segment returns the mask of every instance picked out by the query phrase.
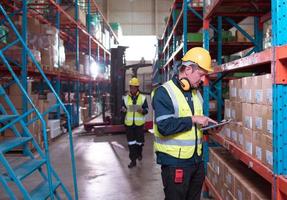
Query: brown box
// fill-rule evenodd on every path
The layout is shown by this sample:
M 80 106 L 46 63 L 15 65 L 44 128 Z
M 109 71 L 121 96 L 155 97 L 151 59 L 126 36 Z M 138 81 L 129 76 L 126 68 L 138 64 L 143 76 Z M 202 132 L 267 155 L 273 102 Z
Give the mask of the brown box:
M 224 126 L 222 131 L 223 131 L 224 138 L 225 137 L 229 139 L 231 139 L 231 126 L 232 125 L 228 124 Z
M 267 119 L 268 113 L 267 115 L 268 109 L 268 107 L 264 105 L 255 104 L 254 103 L 252 107 L 253 117 L 253 129 L 255 130 L 262 131 L 267 130 Z
M 266 135 L 262 136 L 264 137 L 263 149 L 264 149 L 263 157 L 263 161 L 265 165 L 271 169 L 273 169 L 273 157 L 272 138 L 270 136 Z
M 262 76 L 262 81 L 263 97 L 263 104 L 268 105 L 272 105 L 273 100 L 272 99 L 272 84 L 273 82 L 271 74 L 267 74 Z
M 225 105 L 224 110 L 224 118 L 226 119 L 230 119 L 231 117 L 231 101 L 229 99 L 225 99 L 224 102 L 224 107 Z
M 246 42 L 249 40 L 238 30 L 237 29 L 235 33 L 237 41 L 240 42 Z M 250 36 L 253 36 L 254 34 L 253 28 L 247 27 L 244 29 Z
M 237 144 L 242 150 L 244 146 L 244 139 L 243 128 L 242 123 L 237 123 L 236 125 L 238 140 Z
M 263 97 L 262 80 L 262 76 L 256 76 L 252 77 L 253 79 L 252 90 L 253 90 L 252 92 L 254 96 L 253 102 L 259 104 L 263 104 Z
M 235 101 L 231 101 L 231 117 L 233 120 L 238 122 L 242 122 L 242 103 L 240 102 Z
M 270 136 L 271 137 L 272 137 L 273 129 L 273 125 L 272 110 L 272 106 L 267 106 L 267 111 L 266 115 L 263 116 L 263 121 L 264 125 L 263 128 L 264 132 Z
M 236 89 L 236 98 L 237 96 L 236 100 L 239 102 L 242 102 L 243 98 L 242 82 L 242 79 L 236 79 L 235 83 Z
M 244 149 L 243 147 L 244 151 L 245 151 L 249 154 L 252 155 L 253 151 L 253 140 L 252 142 L 253 136 L 253 131 L 250 129 L 243 127 L 242 131 L 243 129 L 244 141 Z
M 247 186 L 245 185 L 245 181 L 242 177 L 238 176 L 239 177 L 235 178 L 235 198 L 239 200 L 247 200 L 247 199 L 251 200 L 252 194 L 248 189 L 247 191 Z
M 263 145 L 264 137 L 263 132 L 259 131 L 253 131 L 253 157 L 262 162 L 263 162 L 263 150 L 262 145 L 263 147 L 262 143 Z
M 253 83 L 253 77 L 244 77 L 246 78 L 242 78 L 242 85 L 243 95 L 242 102 L 251 103 L 255 102 L 254 101 L 254 96 L 252 87 Z
M 237 93 L 236 84 L 236 80 L 230 80 L 229 83 L 229 90 L 230 100 L 234 101 L 237 100 Z
M 249 103 L 242 103 L 242 116 L 243 126 L 250 129 L 253 129 L 254 125 L 253 118 L 253 110 L 252 112 L 253 108 L 252 109 L 253 105 Z
M 78 18 L 81 23 L 85 26 L 86 26 L 86 15 L 84 11 L 82 11 L 79 7 L 78 12 Z M 71 7 L 67 9 L 66 8 L 66 12 L 74 19 L 75 19 L 75 7 Z M 64 24 L 70 23 L 70 21 L 66 16 L 62 16 L 61 19 L 61 23 Z

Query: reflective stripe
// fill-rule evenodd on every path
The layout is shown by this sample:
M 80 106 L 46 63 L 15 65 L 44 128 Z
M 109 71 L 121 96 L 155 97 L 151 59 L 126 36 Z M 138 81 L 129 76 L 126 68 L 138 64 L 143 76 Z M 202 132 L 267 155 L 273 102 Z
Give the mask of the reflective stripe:
M 168 139 L 162 139 L 158 137 L 155 137 L 155 142 L 159 144 L 168 145 L 184 146 L 195 146 L 195 140 L 184 140 Z
M 143 143 L 136 142 L 137 145 L 142 145 Z
M 178 103 L 176 99 L 176 96 L 174 92 L 169 83 L 168 81 L 167 83 L 162 86 L 165 87 L 169 94 L 171 98 L 175 112 L 175 116 L 178 117 L 179 117 L 179 107 Z
M 136 121 L 140 121 L 145 120 L 145 117 L 139 117 L 131 118 L 133 117 L 128 117 L 125 119 L 133 121 L 133 119 Z
M 177 117 L 173 114 L 168 114 L 170 115 L 163 115 L 156 118 L 156 122 L 160 122 L 160 121 L 173 117 Z
M 128 145 L 133 145 L 137 143 L 136 141 L 130 141 L 129 140 Z

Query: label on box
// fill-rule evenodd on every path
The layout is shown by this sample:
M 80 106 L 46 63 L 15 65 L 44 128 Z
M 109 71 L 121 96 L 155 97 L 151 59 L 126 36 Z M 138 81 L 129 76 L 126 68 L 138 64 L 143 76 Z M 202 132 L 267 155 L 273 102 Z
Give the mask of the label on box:
M 229 172 L 226 176 L 226 181 L 228 185 L 230 185 L 232 181 L 232 178 L 230 173 Z
M 267 129 L 268 133 L 272 134 L 273 132 L 273 120 L 267 120 Z
M 256 103 L 261 103 L 263 100 L 263 90 L 256 90 L 255 93 L 255 99 Z
M 236 96 L 237 91 L 236 88 L 232 87 L 234 88 L 231 88 L 231 97 L 236 97 L 237 95 Z
M 229 138 L 231 138 L 231 133 L 230 128 L 226 128 L 225 131 L 225 136 Z
M 232 138 L 236 143 L 237 141 L 237 132 L 236 131 L 232 131 Z
M 244 142 L 244 139 L 243 134 L 240 133 L 238 134 L 239 144 L 243 146 Z
M 262 160 L 262 148 L 257 146 L 256 147 L 256 157 L 258 160 Z
M 231 117 L 231 112 L 230 108 L 226 108 L 225 111 L 225 118 L 227 119 Z
M 245 128 L 246 127 L 252 129 L 252 117 L 250 116 L 245 116 L 244 121 Z
M 256 117 L 255 124 L 256 128 L 262 130 L 262 118 L 260 117 Z
M 244 93 L 243 89 L 239 89 L 239 92 L 238 95 L 239 93 L 239 97 L 242 101 L 244 97 Z
M 272 105 L 273 100 L 272 97 L 272 89 L 267 89 L 266 94 L 267 101 L 269 105 Z
M 231 118 L 234 119 L 236 118 L 236 113 L 235 109 L 231 109 Z
M 266 151 L 266 160 L 269 165 L 273 166 L 273 156 L 272 152 L 271 152 L 267 150 Z
M 252 94 L 251 89 L 246 89 L 245 92 L 245 98 L 247 102 L 251 102 L 252 98 Z
M 251 156 L 252 154 L 252 143 L 250 142 L 246 142 L 245 149 L 246 147 L 247 154 L 248 152 Z
M 238 200 L 243 200 L 243 195 L 241 191 L 242 190 L 237 190 L 237 194 Z
M 216 166 L 216 170 L 215 170 L 218 175 L 220 174 L 220 170 L 219 166 Z

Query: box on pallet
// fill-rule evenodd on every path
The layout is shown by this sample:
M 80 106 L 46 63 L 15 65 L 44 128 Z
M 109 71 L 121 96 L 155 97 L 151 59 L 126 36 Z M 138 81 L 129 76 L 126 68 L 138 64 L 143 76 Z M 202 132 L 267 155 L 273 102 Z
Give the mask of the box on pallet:
M 79 22 L 81 22 L 85 27 L 86 25 L 86 15 L 84 11 L 82 9 L 78 8 L 78 18 Z M 74 19 L 75 19 L 75 16 L 76 12 L 75 7 L 71 6 L 73 7 L 66 7 L 66 8 L 64 7 L 66 12 Z M 71 24 L 71 20 L 67 18 L 64 14 L 62 17 L 61 15 L 61 26 L 62 24 L 64 25 Z
M 263 161 L 265 165 L 271 169 L 273 169 L 273 150 L 272 139 L 271 137 L 267 135 L 263 135 L 264 139 L 262 140 L 264 140 L 263 147 Z
M 242 120 L 242 103 L 240 102 L 235 101 L 231 101 L 231 118 L 236 121 L 239 122 L 243 121 Z
M 253 149 L 253 140 L 252 142 L 253 136 L 253 131 L 250 129 L 243 127 L 242 130 L 243 130 L 244 142 L 244 148 L 243 146 L 244 152 L 245 150 L 248 154 L 252 155 Z
M 242 102 L 251 103 L 253 103 L 254 96 L 252 87 L 253 83 L 253 81 L 252 77 L 244 77 L 246 78 L 242 78 L 242 89 L 243 95 Z
M 249 103 L 242 103 L 242 116 L 243 126 L 249 128 L 249 129 L 253 129 L 254 125 L 253 118 L 253 114 L 252 109 L 253 105 Z
M 224 118 L 226 119 L 230 119 L 231 117 L 231 101 L 229 99 L 225 99 L 224 102 Z
M 267 74 L 262 76 L 262 80 L 263 96 L 263 104 L 270 105 L 272 105 L 272 100 L 273 102 L 272 95 L 272 78 L 271 74 Z
M 264 105 L 253 104 L 252 107 L 253 119 L 254 124 L 252 129 L 260 131 L 267 130 L 267 125 L 268 107 Z
M 264 115 L 263 121 L 264 119 L 264 123 L 266 123 L 266 126 L 264 126 L 264 132 L 265 132 L 271 137 L 272 137 L 273 131 L 273 125 L 272 110 L 272 106 L 267 106 L 267 113 L 265 117 Z
M 262 146 L 264 142 L 264 137 L 263 132 L 259 131 L 253 131 L 253 157 L 254 157 L 258 160 L 262 162 L 263 162 L 263 150 Z

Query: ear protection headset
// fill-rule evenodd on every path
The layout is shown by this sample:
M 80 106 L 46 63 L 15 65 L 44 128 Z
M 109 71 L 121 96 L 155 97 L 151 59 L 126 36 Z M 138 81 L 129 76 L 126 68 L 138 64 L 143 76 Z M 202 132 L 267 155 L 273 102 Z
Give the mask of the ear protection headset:
M 186 91 L 190 91 L 191 89 L 191 85 L 188 79 L 186 78 L 183 78 L 179 79 L 180 84 L 183 90 Z

